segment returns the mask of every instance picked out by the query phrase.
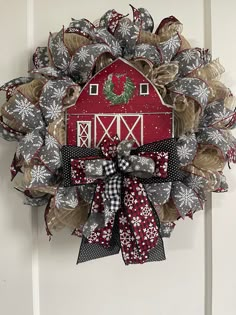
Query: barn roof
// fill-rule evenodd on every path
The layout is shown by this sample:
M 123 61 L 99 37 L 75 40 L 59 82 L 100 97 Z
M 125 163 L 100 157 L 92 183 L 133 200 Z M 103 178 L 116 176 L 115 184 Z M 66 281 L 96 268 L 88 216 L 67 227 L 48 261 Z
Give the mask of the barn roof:
M 172 111 L 171 107 L 165 104 L 160 95 L 157 89 L 151 81 L 142 73 L 127 61 L 121 58 L 118 58 L 106 67 L 101 70 L 89 80 L 83 88 L 75 105 L 74 105 L 67 109 L 67 114 L 78 114 L 82 113 L 85 114 L 108 113 L 147 113 L 164 112 L 168 113 Z M 121 104 L 113 105 L 104 95 L 103 87 L 109 74 L 117 74 L 120 73 L 127 75 L 131 79 L 135 86 L 135 90 L 131 99 L 125 104 Z M 139 93 L 139 87 L 140 83 L 149 83 L 149 95 L 141 96 Z M 89 88 L 91 84 L 98 84 L 98 95 L 89 95 Z

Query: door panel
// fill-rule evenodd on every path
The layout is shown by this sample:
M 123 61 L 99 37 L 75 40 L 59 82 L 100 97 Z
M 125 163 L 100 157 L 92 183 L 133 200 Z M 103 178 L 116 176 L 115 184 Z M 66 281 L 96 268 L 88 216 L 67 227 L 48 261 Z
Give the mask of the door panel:
M 87 147 L 91 147 L 91 135 L 92 137 L 91 130 L 91 121 L 77 121 L 77 146 Z
M 117 135 L 121 140 L 133 139 L 138 146 L 143 144 L 143 115 L 123 115 L 119 114 L 113 115 L 105 114 L 103 115 L 95 115 L 95 122 L 94 129 L 95 142 L 96 146 L 99 146 L 105 137 L 113 138 Z
M 143 115 L 119 115 L 120 119 L 119 123 L 120 125 L 120 139 L 125 140 L 133 139 L 135 141 L 135 145 L 139 146 L 143 144 Z
M 104 114 L 106 115 L 95 115 L 94 134 L 94 138 L 95 138 L 94 142 L 96 147 L 100 147 L 99 146 L 102 142 L 104 138 L 108 137 L 109 138 L 115 137 L 117 134 L 119 137 L 119 129 L 118 131 L 119 125 L 119 116 L 117 115 L 108 115 Z

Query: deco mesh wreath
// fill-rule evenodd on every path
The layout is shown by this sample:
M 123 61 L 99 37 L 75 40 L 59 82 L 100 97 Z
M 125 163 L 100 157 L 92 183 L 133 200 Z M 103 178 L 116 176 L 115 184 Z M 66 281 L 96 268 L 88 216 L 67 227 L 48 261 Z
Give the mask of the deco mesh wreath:
M 209 51 L 191 47 L 181 33 L 183 25 L 173 16 L 164 19 L 153 33 L 153 19 L 146 9 L 133 8 L 133 21 L 111 9 L 105 13 L 96 26 L 86 19 L 72 20 L 69 27 L 49 36 L 48 47 L 38 47 L 33 57 L 34 68 L 28 77 L 21 77 L 13 80 L 0 87 L 6 94 L 6 101 L 1 108 L 1 136 L 8 141 L 16 140 L 18 144 L 11 166 L 12 179 L 19 178 L 15 187 L 23 192 L 26 204 L 33 206 L 46 205 L 45 220 L 48 234 L 68 226 L 75 235 L 82 237 L 78 262 L 116 254 L 121 250 L 125 265 L 165 259 L 162 237 L 169 237 L 178 219 L 192 216 L 195 212 L 203 208 L 206 191 L 227 191 L 227 184 L 223 172 L 225 164 L 235 161 L 236 142 L 230 131 L 235 125 L 236 118 L 234 98 L 229 89 L 218 80 L 224 70 L 217 60 L 212 60 Z

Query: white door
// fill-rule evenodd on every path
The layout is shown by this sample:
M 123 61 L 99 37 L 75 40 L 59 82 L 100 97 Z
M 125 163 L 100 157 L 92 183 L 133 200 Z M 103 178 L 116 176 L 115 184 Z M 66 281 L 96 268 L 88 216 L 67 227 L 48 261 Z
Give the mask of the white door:
M 143 145 L 143 115 L 131 114 L 115 114 L 117 115 L 109 114 L 104 114 L 102 115 L 95 115 L 94 124 L 94 140 L 95 146 L 99 146 L 105 137 L 109 137 L 111 138 L 117 135 L 120 139 L 125 140 L 130 139 L 134 140 L 137 146 Z
M 77 124 L 77 146 L 87 147 L 91 147 L 91 121 L 78 121 Z
M 49 243 L 44 227 L 43 209 L 30 209 L 22 204 L 22 196 L 12 188 L 8 169 L 15 145 L 0 140 L 1 161 L 0 166 L 0 245 L 1 252 L 0 265 L 0 314 L 9 315 L 62 315 L 73 314 L 96 315 L 173 315 L 235 315 L 236 303 L 235 295 L 236 287 L 235 221 L 236 217 L 235 207 L 236 183 L 235 167 L 229 174 L 230 193 L 223 195 L 213 195 L 212 209 L 209 201 L 207 212 L 200 212 L 194 217 L 194 221 L 186 220 L 178 223 L 171 239 L 165 242 L 167 262 L 125 267 L 120 256 L 115 256 L 79 265 L 75 264 L 79 247 L 79 239 L 70 235 L 69 231 L 58 232 Z M 14 77 L 27 75 L 28 61 L 35 47 L 45 45 L 49 31 L 56 32 L 64 25 L 68 25 L 70 18 L 87 18 L 92 21 L 98 18 L 110 7 L 125 14 L 129 11 L 128 2 L 123 1 L 105 0 L 85 2 L 74 0 L 36 0 L 0 0 L 1 47 L 0 52 L 0 84 Z M 184 23 L 184 35 L 196 46 L 213 48 L 215 57 L 220 56 L 228 72 L 225 78 L 232 91 L 236 92 L 236 67 L 235 17 L 236 5 L 235 1 L 210 0 L 146 1 L 136 0 L 133 4 L 137 7 L 144 6 L 152 13 L 156 22 L 167 16 L 174 15 Z

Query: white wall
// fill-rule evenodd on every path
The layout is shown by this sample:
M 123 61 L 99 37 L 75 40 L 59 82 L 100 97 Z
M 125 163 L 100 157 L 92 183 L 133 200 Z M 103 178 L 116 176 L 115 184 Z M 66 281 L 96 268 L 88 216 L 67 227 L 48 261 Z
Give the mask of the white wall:
M 230 174 L 231 191 L 226 195 L 213 195 L 213 313 L 210 312 L 211 297 L 208 290 L 211 279 L 210 269 L 205 269 L 205 265 L 210 266 L 211 255 L 205 256 L 205 249 L 211 253 L 211 233 L 207 233 L 211 225 L 210 211 L 206 219 L 204 212 L 198 213 L 192 221 L 179 222 L 172 238 L 165 242 L 167 262 L 125 267 L 120 256 L 94 261 L 75 266 L 80 240 L 72 236 L 66 231 L 56 234 L 50 243 L 44 232 L 43 210 L 39 210 L 37 218 L 34 208 L 32 227 L 31 209 L 22 205 L 22 198 L 11 186 L 8 168 L 15 145 L 0 141 L 0 246 L 1 250 L 0 271 L 0 314 L 12 315 L 16 313 L 20 315 L 63 315 L 80 312 L 86 315 L 130 314 L 169 315 L 234 315 L 236 305 L 232 295 L 233 289 L 236 285 L 236 278 L 233 267 L 236 257 L 232 251 L 234 238 L 233 229 L 235 215 L 233 207 L 233 198 L 235 194 L 235 172 Z M 33 48 L 46 43 L 49 31 L 56 32 L 63 25 L 68 25 L 71 17 L 78 18 L 86 17 L 92 21 L 99 17 L 109 8 L 114 8 L 123 13 L 132 13 L 126 1 L 103 0 L 86 2 L 77 0 L 42 0 L 38 1 L 30 0 L 0 0 L 0 25 L 3 32 L 3 39 L 0 51 L 0 84 L 12 78 L 26 73 L 28 58 Z M 219 56 L 231 75 L 226 77 L 228 83 L 235 91 L 236 73 L 234 57 L 236 50 L 236 43 L 230 42 L 230 49 L 226 49 L 230 35 L 234 38 L 233 13 L 236 7 L 233 0 L 226 0 L 227 7 L 219 0 L 184 0 L 164 2 L 154 0 L 136 1 L 132 4 L 137 7 L 144 6 L 151 12 L 156 23 L 166 16 L 174 15 L 184 23 L 184 35 L 196 46 L 212 45 L 215 56 Z M 226 259 L 222 254 L 225 248 Z M 36 234 L 38 221 L 38 239 Z M 224 217 L 225 211 L 229 220 Z
M 213 220 L 213 233 L 212 237 L 213 241 L 213 315 L 232 315 L 236 314 L 236 301 L 235 297 L 236 287 L 236 271 L 235 273 L 236 259 L 235 244 L 236 238 L 235 234 L 236 220 L 236 168 L 234 165 L 233 170 L 227 169 L 227 175 L 230 187 L 229 192 L 223 195 L 214 195 L 213 202 L 212 216 Z M 235 37 L 236 33 L 235 24 L 235 18 L 236 2 L 232 0 L 228 0 L 222 3 L 220 0 L 214 0 L 212 3 L 212 26 L 213 30 L 212 37 L 212 47 L 215 56 L 220 56 L 221 61 L 227 70 L 223 77 L 224 81 L 234 94 L 236 94 L 236 44 Z
M 9 315 L 17 314 L 32 315 L 32 236 L 31 209 L 23 205 L 21 195 L 13 189 L 10 179 L 9 167 L 14 153 L 15 143 L 8 143 L 0 138 L 0 314 Z M 7 2 L 0 0 L 0 15 L 1 37 L 0 60 L 0 85 L 15 77 L 23 75 L 27 75 L 28 62 L 27 35 L 27 1 L 20 1 L 8 0 Z M 4 95 L 0 95 L 2 103 Z

